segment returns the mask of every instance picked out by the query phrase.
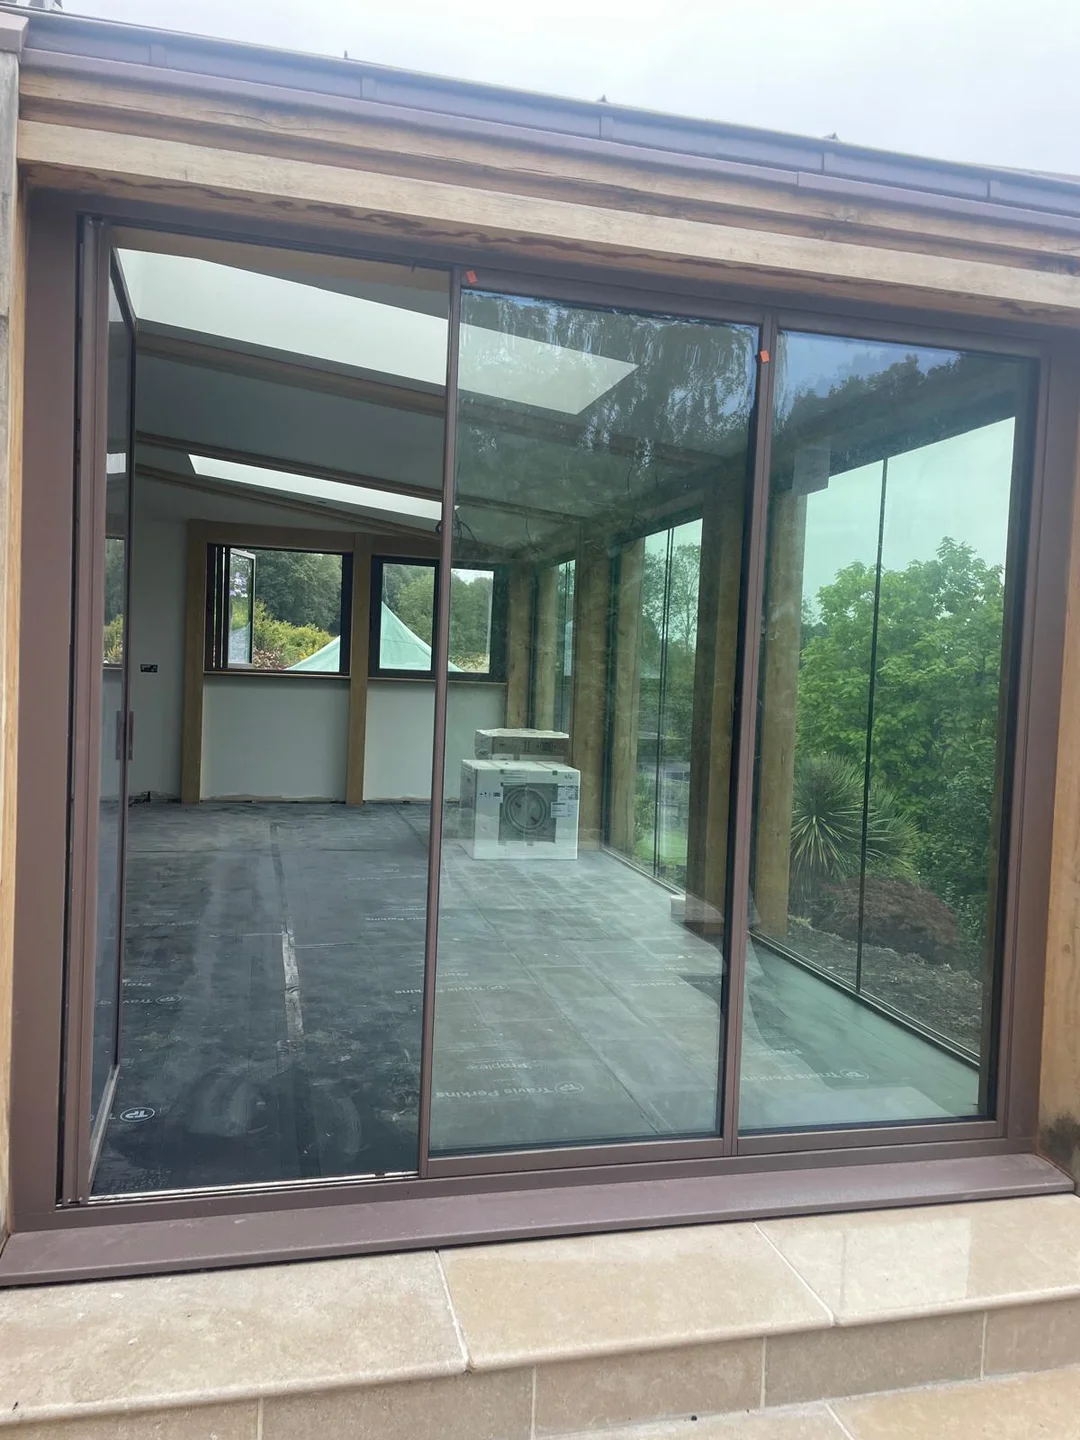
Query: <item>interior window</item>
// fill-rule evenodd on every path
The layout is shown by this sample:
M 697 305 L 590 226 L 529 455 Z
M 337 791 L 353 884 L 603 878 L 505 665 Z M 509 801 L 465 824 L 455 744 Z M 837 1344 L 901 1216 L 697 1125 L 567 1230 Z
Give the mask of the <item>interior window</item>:
M 372 644 L 373 674 L 384 671 L 431 675 L 434 631 L 436 568 L 433 562 L 383 561 L 372 567 L 376 602 L 372 608 L 376 644 Z
M 343 623 L 347 628 L 350 557 L 337 553 L 214 545 L 209 552 L 210 588 L 213 610 L 207 669 L 218 670 L 336 673 L 348 673 L 348 643 L 342 641 Z
M 438 566 L 435 561 L 382 559 L 373 563 L 371 674 L 434 677 L 434 648 Z M 499 627 L 494 623 L 499 610 L 504 609 L 497 570 L 487 567 L 451 569 L 449 616 L 449 671 L 457 675 L 491 679 L 502 667 L 498 651 Z

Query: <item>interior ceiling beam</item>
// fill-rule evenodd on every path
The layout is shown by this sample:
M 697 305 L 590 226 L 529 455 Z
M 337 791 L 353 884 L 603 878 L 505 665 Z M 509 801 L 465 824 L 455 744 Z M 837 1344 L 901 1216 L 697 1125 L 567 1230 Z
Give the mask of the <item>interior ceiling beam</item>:
M 1017 392 L 1007 376 L 1000 376 L 994 389 L 987 386 L 985 373 L 944 375 L 934 371 L 905 396 L 875 395 L 872 389 L 859 390 L 831 405 L 823 398 L 819 407 L 790 423 L 790 436 L 782 427 L 774 439 L 773 454 L 777 474 L 802 446 L 828 443 L 831 454 L 831 473 L 835 475 L 978 429 L 1016 414 Z
M 357 513 L 354 509 L 340 510 L 330 505 L 315 505 L 277 492 L 259 491 L 252 487 L 224 482 L 212 483 L 200 477 L 189 477 L 143 464 L 136 461 L 136 474 L 149 480 L 186 490 L 229 499 L 241 499 L 253 503 L 318 518 L 324 522 L 337 521 L 343 525 L 342 534 L 359 531 L 400 536 L 432 535 L 434 531 L 378 519 Z
M 189 455 L 193 453 L 220 460 L 274 470 L 286 474 L 303 474 L 310 477 L 390 493 L 437 501 L 441 500 L 441 479 L 438 487 L 427 488 L 339 470 L 319 465 L 308 465 L 254 452 L 138 431 L 135 443 Z M 488 498 L 470 497 L 467 504 L 476 508 L 523 515 L 542 521 L 565 520 L 565 511 L 517 502 L 506 502 Z
M 180 335 L 139 327 L 138 353 L 171 362 L 363 402 L 406 413 L 422 414 L 442 420 L 445 416 L 445 394 L 419 390 L 347 371 L 322 366 L 284 352 L 275 354 L 234 346 L 212 344 Z M 493 428 L 582 449 L 584 454 L 596 447 L 581 444 L 590 427 L 588 421 L 561 419 L 548 413 L 493 405 L 470 394 L 459 410 L 459 424 Z M 614 432 L 604 438 L 601 450 L 630 458 L 647 447 L 651 457 L 667 463 L 689 468 L 718 458 L 714 453 Z
M 425 414 L 442 420 L 446 414 L 443 394 L 394 384 L 344 370 L 325 367 L 294 356 L 275 355 L 240 347 L 212 344 L 164 332 L 149 330 L 140 326 L 138 333 L 139 354 L 200 368 L 237 375 L 244 378 L 332 395 L 409 413 Z
M 522 547 L 514 552 L 513 559 L 542 561 L 572 553 L 581 543 L 604 544 L 616 539 L 620 543 L 670 526 L 680 516 L 693 518 L 702 514 L 709 493 L 722 487 L 743 487 L 747 484 L 746 456 L 741 455 L 720 461 L 714 459 L 693 478 L 692 486 L 685 479 L 652 491 L 649 504 L 638 505 L 629 515 L 625 504 L 616 504 L 592 515 L 578 519 L 564 515 L 565 525 L 539 545 Z
M 304 462 L 287 460 L 277 456 L 205 443 L 196 439 L 162 435 L 139 430 L 136 435 L 136 444 L 183 453 L 186 457 L 195 454 L 214 459 L 277 471 L 286 474 L 322 479 L 355 487 L 437 501 L 441 494 L 441 476 L 437 485 L 426 487 Z

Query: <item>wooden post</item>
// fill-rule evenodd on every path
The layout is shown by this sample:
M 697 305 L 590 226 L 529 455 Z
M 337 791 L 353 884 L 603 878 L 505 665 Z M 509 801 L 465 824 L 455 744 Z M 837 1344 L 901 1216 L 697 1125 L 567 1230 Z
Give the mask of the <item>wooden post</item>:
M 185 653 L 181 753 L 181 801 L 185 804 L 197 804 L 201 799 L 204 679 L 206 634 L 206 581 L 208 536 L 206 523 L 190 520 L 187 530 L 186 596 L 185 601 Z
M 710 934 L 722 931 L 727 867 L 730 787 L 744 514 L 744 489 L 741 480 L 718 484 L 708 495 L 703 517 L 690 764 L 690 802 L 687 845 L 686 922 Z
M 611 595 L 611 560 L 606 548 L 593 545 L 580 552 L 576 563 L 571 742 L 571 764 L 582 773 L 579 818 L 579 844 L 586 848 L 598 848 L 603 834 L 604 753 L 607 723 L 607 677 L 608 624 Z
M 9 1206 L 9 1127 L 15 938 L 13 901 L 16 863 L 16 826 L 19 617 L 22 468 L 22 432 L 26 273 L 26 198 L 19 188 L 15 159 L 19 101 L 19 67 L 17 47 L 0 54 L 0 270 L 6 282 L 0 289 L 0 464 L 0 1241 L 4 1237 Z M 1 23 L 21 40 L 27 26 L 26 16 L 4 16 Z
M 768 589 L 766 604 L 758 794 L 756 863 L 754 873 L 754 899 L 763 931 L 779 938 L 787 934 L 790 872 L 790 846 L 794 782 L 796 709 L 800 650 L 802 591 L 807 497 L 781 491 L 773 501 L 769 530 Z
M 645 543 L 643 537 L 626 546 L 619 553 L 618 579 L 615 592 L 616 617 L 610 781 L 609 840 L 613 847 L 630 856 L 634 853 L 635 831 L 635 803 L 640 687 L 642 601 Z
M 555 684 L 560 642 L 557 634 L 559 566 L 547 565 L 537 571 L 535 645 L 532 724 L 535 728 L 550 729 L 554 727 L 555 703 Z
M 1080 401 L 1080 363 L 1071 356 L 1063 360 L 1055 356 L 1051 373 L 1049 412 L 1070 416 L 1070 423 L 1048 424 L 1047 473 L 1072 476 L 1073 503 L 1053 810 L 1053 830 L 1048 909 L 1038 1124 L 1039 1149 L 1080 1182 L 1080 888 L 1080 502 L 1080 446 L 1076 418 Z
M 532 606 L 533 568 L 519 563 L 512 567 L 508 585 L 506 726 L 512 728 L 526 727 L 529 722 L 529 695 L 530 659 L 532 640 Z
M 364 800 L 364 781 L 370 636 L 371 574 L 371 538 L 357 533 L 353 538 L 350 649 L 349 660 L 349 705 L 347 739 L 345 799 L 346 805 L 361 805 Z

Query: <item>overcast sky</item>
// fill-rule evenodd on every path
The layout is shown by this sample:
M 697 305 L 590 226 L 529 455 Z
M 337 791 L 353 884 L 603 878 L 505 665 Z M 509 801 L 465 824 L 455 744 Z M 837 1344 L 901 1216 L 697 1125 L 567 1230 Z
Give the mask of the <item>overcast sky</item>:
M 598 99 L 818 136 L 834 133 L 846 141 L 918 154 L 1067 173 L 1080 173 L 1080 4 L 1075 0 L 748 0 L 474 0 L 460 7 L 441 0 L 78 0 L 65 0 L 65 11 L 323 53 L 582 98 Z

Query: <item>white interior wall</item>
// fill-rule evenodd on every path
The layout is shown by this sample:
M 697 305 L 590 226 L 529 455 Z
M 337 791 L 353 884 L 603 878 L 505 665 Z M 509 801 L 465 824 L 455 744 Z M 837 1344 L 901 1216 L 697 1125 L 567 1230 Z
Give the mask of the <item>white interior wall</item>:
M 183 687 L 186 542 L 186 527 L 182 521 L 141 518 L 136 508 L 132 550 L 130 639 L 131 653 L 131 707 L 135 717 L 135 734 L 129 786 L 131 796 L 179 797 Z M 142 672 L 141 665 L 158 665 L 156 673 Z
M 207 675 L 204 690 L 202 764 L 202 797 L 208 799 L 237 797 L 344 801 L 349 697 L 348 680 L 342 677 Z
M 367 799 L 430 799 L 434 723 L 434 684 L 421 681 L 379 679 L 369 682 L 364 787 Z M 465 681 L 449 683 L 445 775 L 445 798 L 459 799 L 461 758 L 474 754 L 474 730 L 504 725 L 506 692 L 505 684 Z
M 289 678 L 208 676 L 204 687 L 203 798 L 239 797 L 344 799 L 348 704 L 348 682 L 336 677 Z M 140 515 L 137 502 L 133 535 L 131 616 L 132 708 L 136 716 L 134 753 L 129 784 L 131 796 L 179 797 L 180 788 L 186 560 L 186 522 Z M 429 799 L 433 731 L 434 685 L 413 680 L 370 681 L 364 791 L 368 799 Z M 446 798 L 458 798 L 461 757 L 473 754 L 473 731 L 505 723 L 505 684 L 452 681 L 449 694 L 446 777 Z M 154 664 L 157 672 L 143 672 L 139 666 Z M 252 520 L 265 518 L 253 507 Z
M 122 671 L 106 664 L 102 669 L 102 720 L 101 724 L 100 797 L 102 801 L 114 801 L 118 799 L 122 773 L 117 759 L 116 746 L 118 718 L 122 707 Z

